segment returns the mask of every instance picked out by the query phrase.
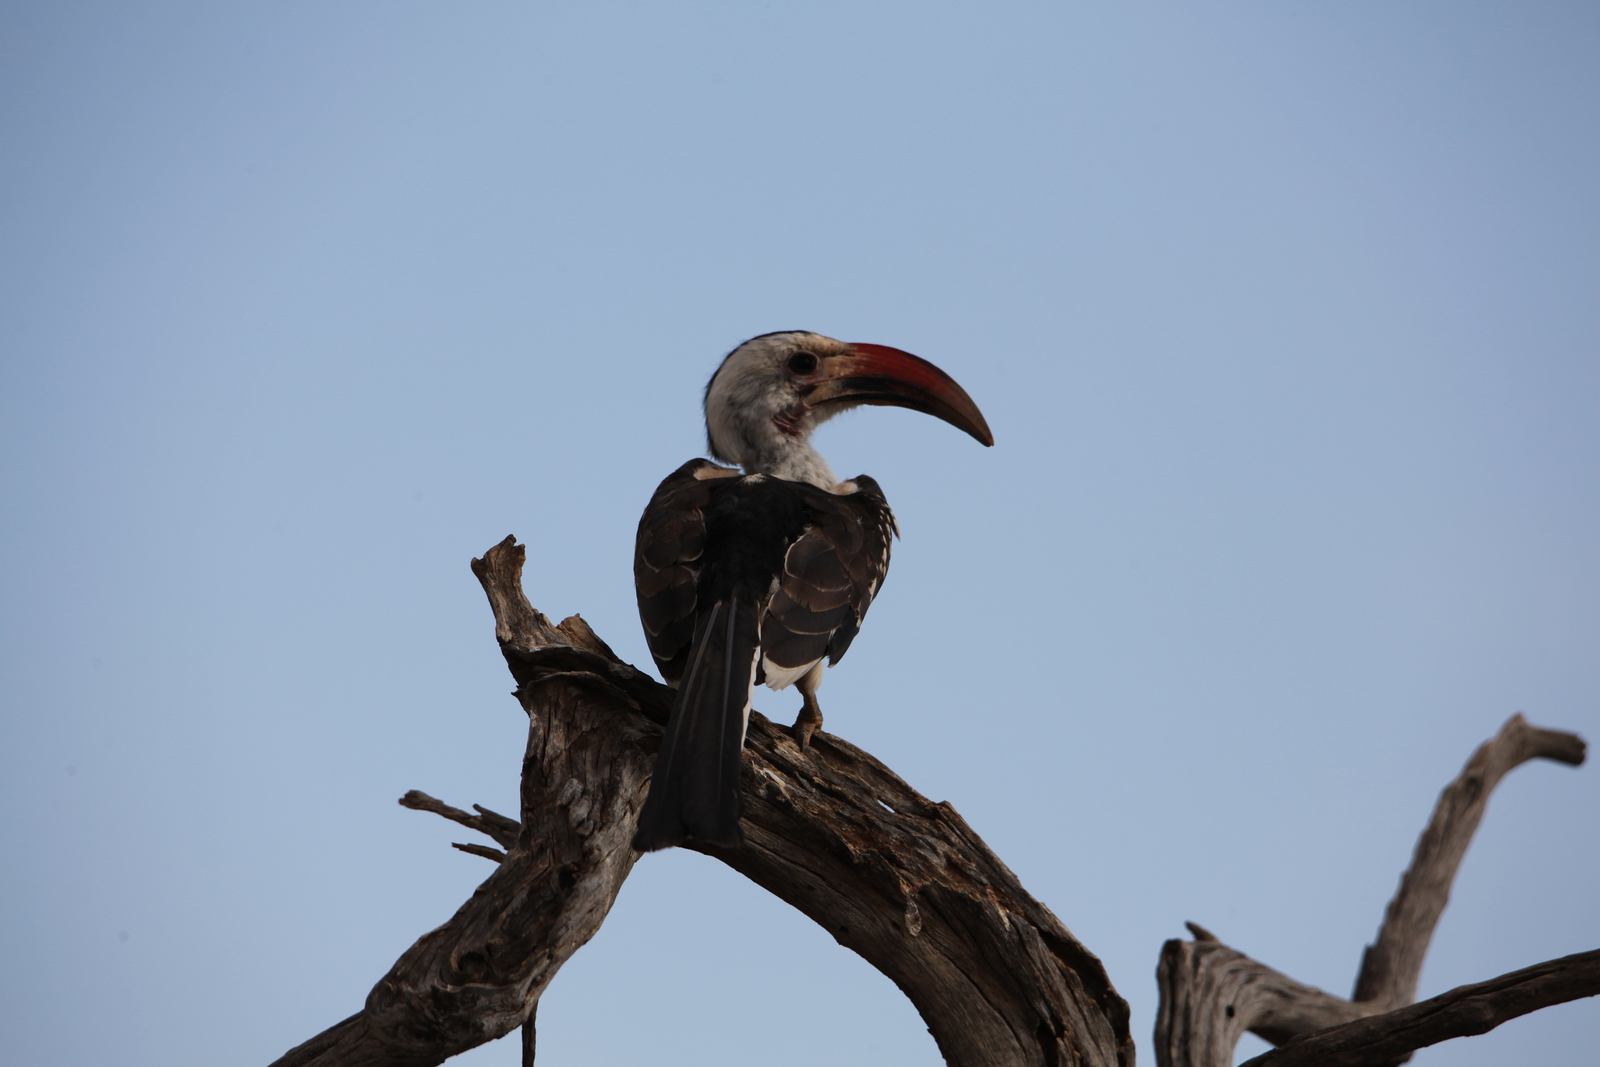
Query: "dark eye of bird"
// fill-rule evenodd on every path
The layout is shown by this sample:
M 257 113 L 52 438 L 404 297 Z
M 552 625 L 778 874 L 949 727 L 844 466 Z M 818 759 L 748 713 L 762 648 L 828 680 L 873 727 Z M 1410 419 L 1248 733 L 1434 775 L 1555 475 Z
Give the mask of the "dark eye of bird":
M 788 368 L 792 373 L 803 376 L 808 375 L 815 371 L 818 361 L 816 356 L 808 352 L 800 352 L 790 357 L 787 364 Z

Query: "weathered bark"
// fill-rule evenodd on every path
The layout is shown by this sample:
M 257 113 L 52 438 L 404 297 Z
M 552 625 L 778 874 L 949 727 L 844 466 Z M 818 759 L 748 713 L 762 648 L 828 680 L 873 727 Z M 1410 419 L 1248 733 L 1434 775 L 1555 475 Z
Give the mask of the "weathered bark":
M 799 908 L 897 983 L 921 1012 L 948 1063 L 961 1067 L 1076 1064 L 1133 1067 L 1126 1008 L 1098 961 L 1011 873 L 949 805 L 928 801 L 868 754 L 829 734 L 818 734 L 804 753 L 785 730 L 753 714 L 744 768 L 746 846 L 704 850 Z M 286 1054 L 277 1066 L 432 1065 L 529 1022 L 540 995 L 561 964 L 597 930 L 636 857 L 628 843 L 671 701 L 671 691 L 623 662 L 576 616 L 555 627 L 527 603 L 520 586 L 523 549 L 509 538 L 472 563 L 493 607 L 498 637 L 531 724 L 524 764 L 520 825 L 479 807 L 477 817 L 413 791 L 401 802 L 481 830 L 508 849 L 468 848 L 500 865 L 448 923 L 420 939 L 373 989 L 364 1010 Z M 532 1025 L 524 1031 L 525 1053 L 531 1057 Z
M 1600 949 L 1541 963 L 1487 981 L 1458 987 L 1428 1000 L 1326 1030 L 1305 1034 L 1248 1061 L 1243 1067 L 1364 1067 L 1401 1062 L 1414 1050 L 1454 1038 L 1484 1033 L 1509 1020 L 1542 1008 L 1600 994 Z
M 866 753 L 834 736 L 819 732 L 803 752 L 786 729 L 753 715 L 747 747 L 745 845 L 733 849 L 689 845 L 718 858 L 799 909 L 893 980 L 916 1005 L 948 1064 L 1133 1064 L 1126 1005 L 1113 989 L 1101 965 L 1045 906 L 1034 900 L 948 803 L 932 803 Z
M 400 805 L 416 810 L 432 812 L 491 837 L 506 849 L 514 847 L 520 832 L 521 824 L 505 816 L 476 804 L 472 805 L 479 814 L 473 815 L 448 805 L 418 790 L 410 790 L 399 800 Z M 500 850 L 474 844 L 453 843 L 452 847 L 499 862 L 505 859 L 506 853 Z
M 802 752 L 787 730 L 753 714 L 745 755 L 746 844 L 737 848 L 698 846 L 798 908 L 896 982 L 921 1012 L 948 1063 L 961 1067 L 1133 1065 L 1126 1010 L 1099 962 L 1018 881 L 948 804 L 930 802 L 862 750 L 822 732 Z M 536 1003 L 561 965 L 598 930 L 637 857 L 629 843 L 671 703 L 671 691 L 619 659 L 578 616 L 553 626 L 521 593 L 522 548 L 509 538 L 472 563 L 495 612 L 496 633 L 531 724 L 523 768 L 520 821 L 475 805 L 474 815 L 412 790 L 400 802 L 484 833 L 499 845 L 455 844 L 498 865 L 449 922 L 419 939 L 371 992 L 362 1011 L 287 1053 L 276 1066 L 432 1065 L 521 1026 L 524 1064 L 533 1063 Z M 1294 981 L 1222 944 L 1193 923 L 1194 942 L 1170 941 L 1162 949 L 1156 1059 L 1163 1067 L 1226 1067 L 1245 1029 L 1283 1046 L 1251 1062 L 1254 1067 L 1397 1063 L 1417 1047 L 1487 1029 L 1538 1007 L 1600 992 L 1600 951 L 1552 961 L 1407 1007 L 1450 885 L 1494 786 L 1513 767 L 1536 756 L 1579 765 L 1585 745 L 1573 735 L 1528 726 L 1518 714 L 1478 752 L 1443 794 L 1363 965 L 1355 999 L 1348 1001 Z
M 1361 1006 L 1296 981 L 1230 948 L 1191 923 L 1196 941 L 1169 940 L 1162 948 L 1156 977 L 1161 994 L 1155 1033 L 1157 1063 L 1165 1067 L 1226 1067 L 1232 1063 L 1233 1051 L 1246 1029 L 1277 1043 L 1291 1036 L 1350 1021 L 1367 1014 Z
M 649 721 L 618 711 L 624 706 L 592 647 L 595 640 L 580 619 L 556 627 L 527 603 L 518 585 L 523 549 L 507 540 L 473 563 L 493 606 L 500 643 L 519 685 L 517 695 L 531 720 L 523 767 L 520 823 L 513 838 L 507 820 L 480 809 L 477 827 L 509 847 L 504 860 L 447 924 L 421 937 L 372 990 L 362 1011 L 286 1054 L 277 1064 L 289 1065 L 433 1065 L 521 1026 L 554 973 L 599 927 L 637 856 L 628 843 L 650 770 Z M 413 792 L 401 802 L 473 825 L 472 817 Z M 542 654 L 557 664 L 555 670 L 530 665 Z
M 1429 824 L 1420 836 L 1411 863 L 1387 909 L 1377 940 L 1365 950 L 1352 1000 L 1379 1004 L 1384 1011 L 1413 1002 L 1427 949 L 1439 918 L 1447 904 L 1454 877 L 1486 809 L 1489 796 L 1507 772 L 1532 759 L 1541 758 L 1578 766 L 1585 760 L 1585 743 L 1574 734 L 1530 726 L 1519 712 L 1510 718 L 1496 736 L 1478 748 L 1458 777 L 1442 792 Z
M 1247 1030 L 1278 1046 L 1299 1035 L 1387 1013 L 1411 1001 L 1431 937 L 1448 899 L 1450 887 L 1495 786 L 1512 768 L 1537 757 L 1579 766 L 1585 758 L 1585 744 L 1577 735 L 1530 726 L 1518 713 L 1475 752 L 1460 774 L 1443 791 L 1390 904 L 1376 942 L 1365 951 L 1354 997 L 1349 1001 L 1295 981 L 1225 945 L 1192 923 L 1196 941 L 1169 940 L 1163 947 L 1157 973 L 1160 998 L 1155 1033 L 1157 1067 L 1229 1067 L 1238 1039 Z

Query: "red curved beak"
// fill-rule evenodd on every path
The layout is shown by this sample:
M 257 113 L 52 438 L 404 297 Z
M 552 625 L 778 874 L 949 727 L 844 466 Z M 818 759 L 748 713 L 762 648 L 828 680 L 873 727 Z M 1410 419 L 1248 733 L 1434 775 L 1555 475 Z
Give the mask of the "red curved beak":
M 805 399 L 812 407 L 841 402 L 904 407 L 930 414 L 961 429 L 986 446 L 993 446 L 993 436 L 980 410 L 960 385 L 933 363 L 893 347 L 853 342 L 846 353 L 825 357 L 819 369 L 819 380 Z

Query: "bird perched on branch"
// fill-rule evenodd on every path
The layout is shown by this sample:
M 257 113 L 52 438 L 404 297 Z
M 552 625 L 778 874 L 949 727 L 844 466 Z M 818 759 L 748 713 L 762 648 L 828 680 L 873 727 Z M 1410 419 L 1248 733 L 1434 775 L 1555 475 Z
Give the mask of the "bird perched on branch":
M 813 430 L 831 416 L 858 405 L 894 405 L 932 414 L 992 446 L 992 435 L 979 409 L 957 383 L 931 363 L 898 349 L 868 344 L 847 344 L 805 330 L 763 334 L 736 347 L 709 380 L 704 402 L 709 453 L 736 469 L 695 458 L 661 482 L 640 520 L 634 566 L 638 605 L 648 644 L 665 680 L 678 691 L 632 846 L 642 852 L 671 847 L 687 838 L 728 845 L 741 843 L 741 756 L 754 684 L 799 688 L 804 705 L 792 730 L 803 749 L 823 722 L 816 696 L 824 667 L 843 658 L 886 574 L 896 522 L 876 482 L 865 475 L 841 482 L 810 443 Z

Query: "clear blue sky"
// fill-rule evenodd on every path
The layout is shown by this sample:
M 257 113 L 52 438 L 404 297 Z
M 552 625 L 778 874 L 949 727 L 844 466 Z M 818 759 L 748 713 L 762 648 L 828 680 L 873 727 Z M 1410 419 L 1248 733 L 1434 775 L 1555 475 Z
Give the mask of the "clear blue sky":
M 1512 711 L 1600 740 L 1600 16 L 1594 4 L 79 4 L 54 1 L 0 7 L 0 803 L 0 1061 L 66 1067 L 259 1065 L 349 1013 L 412 939 L 450 916 L 490 867 L 447 846 L 466 832 L 394 804 L 407 788 L 513 813 L 524 725 L 467 560 L 512 531 L 530 544 L 529 595 L 551 615 L 580 612 L 627 658 L 643 664 L 628 563 L 635 520 L 657 479 L 701 448 L 698 393 L 721 354 L 748 335 L 795 327 L 910 349 L 949 370 L 982 405 L 999 443 L 989 451 L 932 418 L 875 408 L 828 425 L 818 443 L 839 471 L 881 481 L 906 533 L 868 625 L 824 691 L 829 726 L 958 809 L 1112 971 L 1148 1064 L 1157 950 L 1189 918 L 1297 978 L 1344 994 L 1438 790 Z M 601 934 L 558 975 L 541 1008 L 541 1064 L 744 1066 L 756 1042 L 767 1065 L 933 1063 L 935 1046 L 895 988 L 801 917 L 708 859 L 674 852 L 641 861 Z M 1505 781 L 1465 864 L 1423 977 L 1423 995 L 1600 943 L 1600 771 L 1534 764 Z M 1600 1003 L 1551 1010 L 1417 1056 L 1421 1065 L 1593 1064 Z M 463 1057 L 474 1066 L 516 1062 L 505 1041 Z M 797 697 L 760 694 L 758 709 L 791 717 Z

